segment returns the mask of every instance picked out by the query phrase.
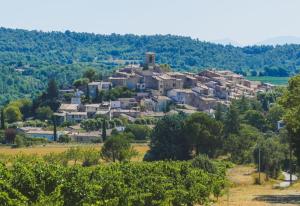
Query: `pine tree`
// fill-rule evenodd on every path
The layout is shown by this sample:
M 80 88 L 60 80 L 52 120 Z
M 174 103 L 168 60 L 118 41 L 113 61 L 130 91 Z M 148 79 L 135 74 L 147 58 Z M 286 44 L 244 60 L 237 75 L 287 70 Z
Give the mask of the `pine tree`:
M 106 130 L 106 121 L 107 120 L 103 119 L 102 128 L 102 138 L 103 142 L 105 142 L 107 137 Z

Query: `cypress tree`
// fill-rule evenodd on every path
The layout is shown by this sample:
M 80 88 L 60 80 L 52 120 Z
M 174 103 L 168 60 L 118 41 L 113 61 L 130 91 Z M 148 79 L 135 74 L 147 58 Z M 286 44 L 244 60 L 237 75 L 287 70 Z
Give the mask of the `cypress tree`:
M 1 112 L 1 130 L 4 130 L 5 128 L 5 119 L 4 114 L 4 110 L 2 107 Z
M 53 118 L 53 135 L 54 141 L 57 141 L 57 127 L 56 122 L 56 118 L 53 114 L 52 120 Z
M 107 120 L 103 119 L 102 128 L 102 138 L 103 142 L 106 141 L 107 136 L 106 131 L 106 121 Z
M 87 84 L 86 93 L 86 101 L 89 102 L 90 102 L 90 91 L 88 86 Z
M 240 129 L 240 123 L 239 112 L 235 105 L 231 104 L 227 112 L 225 120 L 224 128 L 226 136 L 230 134 L 230 133 L 234 134 L 238 134 Z
M 59 93 L 56 81 L 54 79 L 50 79 L 48 83 L 47 94 L 47 99 L 51 100 L 54 99 L 58 98 L 59 94 Z

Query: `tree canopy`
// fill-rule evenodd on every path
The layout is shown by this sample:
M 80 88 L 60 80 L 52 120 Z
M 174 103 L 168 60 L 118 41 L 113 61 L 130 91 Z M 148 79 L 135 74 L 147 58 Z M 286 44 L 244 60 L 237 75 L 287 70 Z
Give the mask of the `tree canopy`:
M 237 47 L 229 45 L 225 46 L 201 41 L 188 37 L 168 35 L 163 35 L 141 36 L 128 34 L 124 35 L 113 34 L 109 35 L 98 35 L 94 34 L 70 32 L 52 32 L 30 31 L 18 29 L 14 29 L 0 28 L 0 103 L 2 104 L 12 99 L 35 96 L 41 90 L 47 87 L 47 83 L 50 78 L 55 79 L 58 85 L 63 88 L 71 84 L 85 73 L 85 76 L 91 80 L 95 79 L 95 74 L 93 70 L 97 71 L 97 76 L 104 76 L 112 72 L 113 69 L 119 66 L 120 60 L 125 64 L 134 63 L 142 63 L 144 60 L 144 53 L 147 51 L 152 51 L 156 53 L 156 61 L 160 64 L 164 64 L 163 68 L 169 70 L 168 64 L 174 70 L 195 71 L 205 68 L 227 68 L 236 72 L 244 74 L 278 76 L 291 76 L 299 71 L 300 59 L 299 53 L 300 49 L 300 45 L 266 46 L 259 46 Z

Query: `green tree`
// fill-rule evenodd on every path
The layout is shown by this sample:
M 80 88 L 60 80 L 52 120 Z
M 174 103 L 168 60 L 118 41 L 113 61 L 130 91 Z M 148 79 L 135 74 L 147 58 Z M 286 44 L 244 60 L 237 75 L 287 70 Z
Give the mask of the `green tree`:
M 63 143 L 67 143 L 71 142 L 71 138 L 67 135 L 66 134 L 64 135 L 60 135 L 58 141 L 58 142 Z
M 1 120 L 0 118 L 1 124 L 0 129 L 3 130 L 5 129 L 5 119 L 4 112 L 4 108 L 1 108 L 1 115 L 0 113 L 1 117 L 0 116 Z
M 239 132 L 235 134 L 235 133 L 231 134 L 225 139 L 224 146 L 224 150 L 230 153 L 231 155 L 231 160 L 232 162 L 240 164 L 249 163 L 253 162 L 253 150 L 256 143 L 261 137 L 261 133 L 255 128 L 249 125 L 241 125 Z
M 96 93 L 95 102 L 102 103 L 103 101 L 103 97 L 105 93 L 103 90 L 99 91 L 97 86 L 96 91 Z
M 254 154 L 255 161 L 258 165 L 258 149 L 260 149 L 261 157 L 260 156 L 261 167 L 261 171 L 265 172 L 267 176 L 268 177 L 277 178 L 279 175 L 283 165 L 284 160 L 286 160 L 286 156 L 287 158 L 289 152 L 289 148 L 288 144 L 282 144 L 277 137 L 262 139 L 261 140 L 257 145 L 253 154 Z
M 56 81 L 54 79 L 50 79 L 48 83 L 47 92 L 47 97 L 49 100 L 53 99 L 57 99 L 59 94 L 59 93 Z
M 201 112 L 193 114 L 187 118 L 184 124 L 184 134 L 186 138 L 189 143 L 192 150 L 196 155 L 201 154 L 206 154 L 210 157 L 215 157 L 219 149 L 221 148 L 223 140 L 222 136 L 223 134 L 222 132 L 223 126 L 222 124 L 206 114 Z
M 94 148 L 89 148 L 82 151 L 83 162 L 82 160 L 82 166 L 88 167 L 89 166 L 96 165 L 98 164 L 100 159 L 100 155 L 99 151 Z
M 101 151 L 101 154 L 104 159 L 108 161 L 114 161 L 112 162 L 118 161 L 122 162 L 123 161 L 130 161 L 130 160 L 133 156 L 137 155 L 137 153 L 133 148 L 130 143 L 130 139 L 133 137 L 129 134 L 127 133 L 123 133 L 121 134 L 117 134 L 116 136 L 112 136 L 105 141 Z
M 43 107 L 39 107 L 36 111 L 36 117 L 41 120 L 51 120 L 53 113 L 53 112 L 49 106 L 41 106 Z
M 270 128 L 274 131 L 278 130 L 277 129 L 277 125 L 278 121 L 282 120 L 283 116 L 285 112 L 283 107 L 281 105 L 277 104 L 273 104 L 269 109 L 268 114 L 267 112 L 266 118 Z
M 222 105 L 223 104 L 218 103 L 216 107 L 216 109 L 214 115 L 216 120 L 219 121 L 224 122 L 225 118 L 226 106 Z
M 87 70 L 86 70 L 83 75 L 83 78 L 85 78 L 89 79 L 90 82 L 94 81 L 96 79 L 97 75 L 96 70 L 95 70 L 91 68 Z
M 239 114 L 238 110 L 234 104 L 231 104 L 226 114 L 224 128 L 225 134 L 228 135 L 231 133 L 233 133 L 237 134 L 239 132 L 240 126 L 240 121 Z
M 279 101 L 282 106 L 284 107 L 285 111 L 283 118 L 286 125 L 286 129 L 287 129 L 290 142 L 290 146 L 293 148 L 295 156 L 297 157 L 298 163 L 299 165 L 300 163 L 300 91 L 300 75 L 296 75 L 298 76 L 292 77 L 289 81 L 289 83 L 286 91 Z
M 264 116 L 261 112 L 254 110 L 249 110 L 245 113 L 244 120 L 247 124 L 248 124 L 253 126 L 257 128 L 261 131 L 265 131 L 267 128 L 267 122 Z
M 217 168 L 214 164 L 209 158 L 207 155 L 199 155 L 195 157 L 192 161 L 192 166 L 196 168 L 198 168 L 210 173 L 215 173 L 217 172 Z
M 249 110 L 251 107 L 249 100 L 250 99 L 247 99 L 244 95 L 239 99 L 234 101 L 233 104 L 235 104 L 236 108 L 238 109 L 240 113 L 243 113 Z
M 48 83 L 47 91 L 45 97 L 43 98 L 42 99 L 43 102 L 42 103 L 43 106 L 48 106 L 50 107 L 52 111 L 57 111 L 57 108 L 58 110 L 60 104 L 58 100 L 59 94 L 59 93 L 56 81 L 54 79 L 50 79 Z
M 16 135 L 15 142 L 16 145 L 14 145 L 18 148 L 26 146 L 25 145 L 25 139 L 24 141 L 25 137 L 21 135 Z
M 183 131 L 184 127 L 184 121 L 186 116 L 182 114 L 176 115 L 167 115 L 158 121 L 153 130 L 151 135 L 150 150 L 144 157 L 145 160 L 185 160 L 190 158 L 190 151 L 189 144 Z
M 27 98 L 19 100 L 21 104 L 20 106 L 20 110 L 22 114 L 24 119 L 30 117 L 32 114 L 31 107 L 32 109 L 32 101 L 29 99 L 25 99 Z
M 6 119 L 8 123 L 12 123 L 17 121 L 21 121 L 22 119 L 22 114 L 20 110 L 17 106 L 9 106 L 5 108 L 4 112 Z
M 73 86 L 77 88 L 77 89 L 81 87 L 86 87 L 88 85 L 89 81 L 89 79 L 87 78 L 80 78 L 82 79 L 78 79 L 73 82 Z
M 54 115 L 52 116 L 53 128 L 53 141 L 57 141 L 57 123 L 56 116 Z
M 106 123 L 106 119 L 104 118 L 102 122 L 102 132 L 101 136 L 103 141 L 105 142 L 107 137 L 106 130 L 106 126 L 107 128 Z
M 151 129 L 148 126 L 144 125 L 132 124 L 130 124 L 126 126 L 125 131 L 125 132 L 130 133 L 132 133 L 134 135 L 134 139 L 137 140 L 145 140 L 150 138 Z
M 72 160 L 74 163 L 75 166 L 77 162 L 77 161 L 81 159 L 82 159 L 83 155 L 83 152 L 81 148 L 79 147 L 71 147 L 71 148 L 66 151 L 65 150 L 64 156 L 66 157 L 67 161 L 68 161 Z
M 88 85 L 86 85 L 86 95 L 85 100 L 88 104 L 89 103 L 91 102 L 90 95 L 90 90 Z

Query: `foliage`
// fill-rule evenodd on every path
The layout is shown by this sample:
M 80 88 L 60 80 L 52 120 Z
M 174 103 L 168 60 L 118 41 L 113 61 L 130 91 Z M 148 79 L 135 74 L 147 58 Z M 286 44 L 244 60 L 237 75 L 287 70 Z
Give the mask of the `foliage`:
M 231 134 L 225 139 L 224 146 L 224 150 L 230 153 L 231 155 L 230 159 L 232 162 L 240 164 L 249 163 L 253 162 L 253 155 L 252 157 L 254 147 L 257 141 L 261 138 L 261 134 L 257 129 L 252 127 L 253 126 L 245 125 L 241 125 L 241 128 L 237 134 Z
M 25 146 L 24 137 L 20 135 L 17 135 L 15 139 L 15 147 L 17 147 L 17 148 Z
M 267 122 L 265 116 L 260 112 L 256 110 L 248 110 L 245 114 L 244 119 L 245 123 L 246 123 L 254 127 L 255 127 L 261 131 L 265 131 L 267 128 Z
M 59 142 L 63 143 L 67 143 L 71 142 L 71 138 L 67 135 L 60 135 L 58 141 Z
M 106 124 L 106 120 L 105 117 L 102 121 L 102 129 L 101 136 L 103 141 L 106 141 L 107 134 L 106 133 L 106 126 L 107 128 Z
M 105 101 L 113 100 L 113 101 L 118 99 L 119 98 L 129 98 L 134 97 L 136 93 L 132 90 L 127 88 L 128 87 L 117 87 L 109 90 L 103 91 L 100 92 L 102 93 L 98 95 L 101 95 L 101 99 Z
M 87 131 L 98 131 L 102 128 L 103 120 L 106 118 L 95 117 L 97 118 L 91 119 L 87 119 L 82 121 L 80 125 L 81 127 L 82 128 Z M 122 120 L 117 118 L 113 118 L 113 119 L 109 121 L 105 121 L 106 128 L 110 128 L 109 129 L 113 128 L 117 126 L 121 126 L 123 125 L 123 121 Z
M 150 138 L 151 129 L 148 126 L 135 124 L 130 124 L 126 126 L 125 131 L 125 132 L 130 133 L 132 133 L 134 135 L 134 139 L 137 140 L 145 140 Z
M 96 165 L 98 164 L 100 159 L 100 155 L 99 151 L 94 148 L 88 148 L 90 149 L 83 150 L 82 153 L 83 158 L 82 159 L 82 165 L 85 166 L 89 166 Z
M 97 74 L 96 70 L 95 70 L 91 68 L 87 69 L 86 71 L 84 71 L 83 75 L 83 79 L 85 79 L 85 78 L 89 80 L 91 82 L 95 80 L 96 80 L 96 76 Z
M 269 176 L 273 178 L 277 178 L 279 175 L 282 168 L 283 162 L 287 159 L 289 151 L 288 144 L 283 144 L 280 142 L 278 137 L 272 137 L 270 138 L 262 139 L 257 145 L 254 151 L 254 155 L 255 161 L 258 165 L 258 151 L 260 148 L 261 158 L 261 170 L 265 172 L 267 176 Z
M 5 109 L 1 108 L 1 115 L 0 113 L 1 117 L 0 115 L 1 120 L 0 118 L 0 125 L 1 123 L 0 129 L 3 130 L 5 129 L 5 121 L 4 110 Z
M 218 150 L 220 150 L 222 146 L 223 139 L 222 138 L 223 130 L 223 125 L 219 122 L 215 120 L 215 119 L 204 113 L 199 112 L 193 114 L 187 118 L 184 124 L 184 134 L 186 137 L 185 139 L 189 142 L 190 146 L 190 150 L 192 149 L 196 155 L 200 154 L 200 153 L 208 155 L 210 157 L 216 157 Z
M 269 125 L 269 129 L 270 127 L 273 131 L 277 131 L 277 125 L 278 121 L 282 120 L 284 113 L 284 109 L 281 105 L 274 103 L 276 104 L 272 104 L 266 116 L 266 119 Z
M 285 91 L 286 93 L 286 89 L 283 87 L 277 87 L 273 90 L 272 90 L 265 92 L 261 92 L 257 94 L 257 98 L 260 102 L 265 112 L 269 110 L 269 106 L 273 103 L 276 103 L 277 99 L 282 96 Z
M 298 164 L 300 164 L 300 91 L 300 75 L 297 75 L 289 80 L 289 84 L 288 85 L 287 90 L 281 98 L 280 100 L 280 104 L 284 107 L 285 111 L 284 117 L 283 118 L 286 125 L 286 128 L 288 132 L 288 141 L 290 142 L 291 146 L 294 150 L 294 153 L 298 160 Z
M 5 115 L 5 117 L 8 123 L 12 123 L 17 121 L 21 121 L 22 119 L 22 114 L 20 110 L 17 106 L 11 106 L 13 105 L 6 107 L 4 111 Z
M 122 162 L 123 161 L 129 161 L 132 157 L 137 155 L 137 153 L 133 148 L 130 143 L 130 142 L 132 138 L 132 134 L 125 133 L 121 133 L 114 136 L 109 137 L 104 143 L 104 144 L 101 150 L 101 154 L 104 159 L 108 161 L 114 161 L 112 162 L 118 161 Z
M 44 120 L 50 120 L 52 118 L 53 112 L 49 106 L 44 106 L 37 108 L 36 113 L 36 115 L 37 119 Z
M 215 111 L 214 116 L 217 121 L 224 122 L 225 120 L 225 115 L 227 110 L 226 106 L 219 103 L 218 103 L 215 109 Z
M 188 143 L 184 134 L 184 120 L 187 118 L 183 115 L 167 115 L 160 119 L 157 123 L 153 130 L 151 135 L 150 150 L 145 156 L 145 160 L 184 160 L 190 158 L 189 148 Z
M 16 159 L 12 164 L 11 169 L 9 169 L 1 163 L 0 168 L 0 187 L 1 191 L 0 196 L 1 202 L 7 205 L 64 205 L 68 206 L 91 205 L 145 205 L 149 206 L 164 205 L 195 205 L 197 204 L 206 205 L 210 203 L 213 197 L 219 197 L 226 184 L 225 176 L 226 168 L 225 164 L 214 163 L 216 169 L 211 173 L 193 166 L 191 162 L 165 162 L 115 163 L 93 167 L 83 167 L 78 165 L 70 167 L 51 162 L 46 162 L 36 157 L 28 158 L 24 156 Z
M 208 157 L 207 155 L 199 155 L 195 157 L 192 161 L 192 166 L 196 168 L 198 168 L 210 173 L 216 173 L 217 169 L 217 168 L 214 164 Z
M 262 76 L 250 75 L 252 76 L 247 76 L 247 79 L 251 81 L 259 81 L 265 83 L 271 83 L 269 84 L 284 86 L 288 84 L 289 77 L 283 76 Z
M 224 126 L 224 130 L 226 135 L 230 134 L 231 133 L 238 133 L 238 132 L 240 128 L 240 119 L 238 110 L 234 104 L 231 104 L 226 114 Z
M 299 45 L 267 46 L 236 47 L 229 45 L 225 46 L 201 41 L 187 37 L 167 35 L 140 36 L 134 35 L 120 35 L 116 34 L 106 35 L 98 35 L 94 34 L 70 32 L 51 32 L 29 31 L 17 29 L 12 29 L 0 28 L 0 102 L 3 104 L 13 99 L 36 96 L 36 93 L 46 88 L 48 79 L 54 78 L 61 87 L 72 84 L 74 80 L 80 78 L 85 71 L 92 68 L 105 74 L 111 72 L 113 68 L 118 66 L 119 60 L 123 60 L 124 64 L 132 63 L 140 63 L 146 51 L 155 51 L 157 63 L 170 65 L 174 69 L 178 70 L 193 71 L 205 68 L 229 68 L 234 71 L 241 73 L 249 73 L 256 70 L 256 74 L 279 76 L 293 75 L 299 71 Z

